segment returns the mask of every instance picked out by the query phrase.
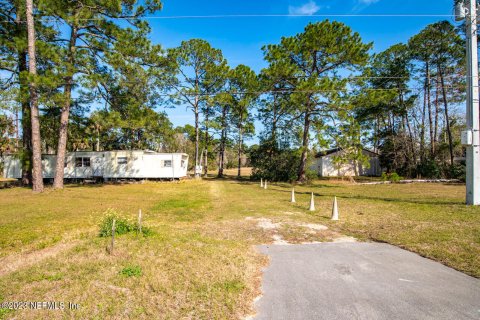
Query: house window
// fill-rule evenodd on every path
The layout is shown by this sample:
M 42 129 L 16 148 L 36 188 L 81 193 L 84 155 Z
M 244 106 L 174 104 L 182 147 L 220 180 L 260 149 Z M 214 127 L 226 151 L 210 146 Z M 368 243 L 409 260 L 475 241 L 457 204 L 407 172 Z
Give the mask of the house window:
M 164 160 L 163 163 L 163 167 L 172 167 L 172 160 Z
M 185 160 L 181 160 L 181 167 L 184 168 L 185 168 L 186 162 Z
M 117 164 L 127 164 L 128 162 L 128 158 L 126 157 L 117 157 Z
M 78 167 L 90 167 L 90 157 L 76 157 L 75 160 L 75 166 Z
M 67 168 L 68 164 L 68 160 L 66 157 L 64 163 L 64 168 Z

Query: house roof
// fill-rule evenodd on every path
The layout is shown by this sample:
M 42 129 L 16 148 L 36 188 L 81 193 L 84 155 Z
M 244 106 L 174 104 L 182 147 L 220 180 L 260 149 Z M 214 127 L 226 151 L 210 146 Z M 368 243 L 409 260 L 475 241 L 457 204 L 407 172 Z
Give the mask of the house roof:
M 336 153 L 344 149 L 341 148 L 339 147 L 335 148 L 331 148 L 333 149 L 324 150 L 319 152 L 315 155 L 315 158 L 319 158 L 332 154 Z M 363 148 L 362 149 L 362 150 L 375 155 L 379 155 L 379 154 L 370 150 Z

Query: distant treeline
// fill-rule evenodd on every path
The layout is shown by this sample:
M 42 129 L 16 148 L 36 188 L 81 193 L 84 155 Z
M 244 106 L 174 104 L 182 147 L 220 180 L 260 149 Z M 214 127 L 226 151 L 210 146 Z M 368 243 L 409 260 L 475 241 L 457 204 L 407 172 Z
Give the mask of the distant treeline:
M 161 1 L 75 1 L 41 0 L 33 9 L 35 42 L 28 42 L 26 1 L 0 0 L 0 153 L 18 153 L 22 158 L 25 185 L 31 183 L 32 141 L 40 140 L 42 152 L 64 155 L 69 150 L 150 149 L 165 152 L 188 152 L 191 156 L 191 166 L 202 165 L 205 174 L 207 168 L 216 169 L 221 178 L 225 167 L 237 166 L 239 175 L 242 166 L 249 160 L 254 167 L 253 175 L 274 180 L 307 180 L 309 163 L 314 152 L 330 147 L 340 147 L 345 151 L 337 162 L 368 162 L 361 149 L 367 147 L 381 154 L 381 164 L 387 171 L 410 176 L 461 178 L 463 172 L 462 157 L 463 151 L 459 141 L 464 122 L 460 107 L 465 99 L 465 55 L 463 30 L 443 21 L 429 25 L 405 44 L 398 44 L 378 54 L 373 54 L 373 43 L 365 43 L 358 34 L 342 23 L 328 20 L 309 24 L 297 35 L 281 38 L 277 44 L 265 45 L 262 49 L 268 66 L 257 74 L 248 65 L 230 67 L 222 52 L 201 39 L 184 40 L 178 48 L 165 49 L 149 40 L 151 30 L 146 17 L 162 9 Z M 163 109 L 172 107 L 186 109 L 192 117 L 191 125 L 174 128 Z M 29 67 L 29 45 L 35 47 L 36 76 Z M 32 94 L 40 113 L 39 118 L 31 117 Z M 244 144 L 257 134 L 260 144 L 250 147 Z M 263 122 L 263 132 L 255 132 L 254 120 Z M 63 171 L 64 157 L 59 156 L 55 168 Z M 31 118 L 40 125 L 39 137 L 32 128 Z M 64 187 L 61 175 L 54 184 L 58 188 Z

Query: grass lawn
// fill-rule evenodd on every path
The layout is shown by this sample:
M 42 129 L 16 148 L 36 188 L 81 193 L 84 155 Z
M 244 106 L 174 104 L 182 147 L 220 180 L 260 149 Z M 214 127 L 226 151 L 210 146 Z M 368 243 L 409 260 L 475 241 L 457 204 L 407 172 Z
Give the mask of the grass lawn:
M 186 181 L 178 183 L 152 183 L 125 185 L 69 186 L 64 190 L 34 195 L 26 188 L 0 189 L 0 301 L 60 301 L 80 304 L 80 309 L 62 311 L 0 310 L 0 318 L 37 319 L 41 318 L 138 319 L 160 318 L 165 319 L 222 319 L 241 318 L 253 312 L 252 301 L 260 292 L 261 268 L 269 261 L 254 250 L 254 245 L 271 242 L 275 234 L 292 243 L 329 240 L 342 235 L 354 236 L 361 240 L 384 241 L 413 251 L 480 278 L 480 209 L 463 205 L 465 187 L 460 185 L 421 184 L 401 185 L 355 185 L 331 181 L 320 181 L 310 186 L 297 187 L 297 204 L 289 203 L 291 186 L 284 184 L 270 184 L 268 190 L 261 190 L 257 183 L 205 179 L 201 181 Z M 142 238 L 133 233 L 116 237 L 116 247 L 113 255 L 107 254 L 105 248 L 110 240 L 98 237 L 98 225 L 108 207 L 134 219 L 139 209 L 143 209 L 145 226 L 153 233 Z M 341 221 L 332 223 L 329 217 L 334 194 L 338 199 Z M 310 192 L 316 193 L 316 213 L 307 212 Z M 329 231 L 307 227 L 318 224 L 329 226 Z

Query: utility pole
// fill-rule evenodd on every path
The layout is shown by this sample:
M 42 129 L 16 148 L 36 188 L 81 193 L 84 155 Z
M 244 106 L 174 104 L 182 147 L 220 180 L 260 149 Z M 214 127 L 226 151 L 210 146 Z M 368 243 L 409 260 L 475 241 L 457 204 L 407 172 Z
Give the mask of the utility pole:
M 466 148 L 466 201 L 467 205 L 480 205 L 480 121 L 479 98 L 479 75 L 478 68 L 477 23 L 477 0 L 461 0 L 456 2 L 456 8 L 455 12 L 457 21 L 466 20 L 467 56 L 467 94 L 466 117 L 467 131 L 462 132 L 462 143 Z

